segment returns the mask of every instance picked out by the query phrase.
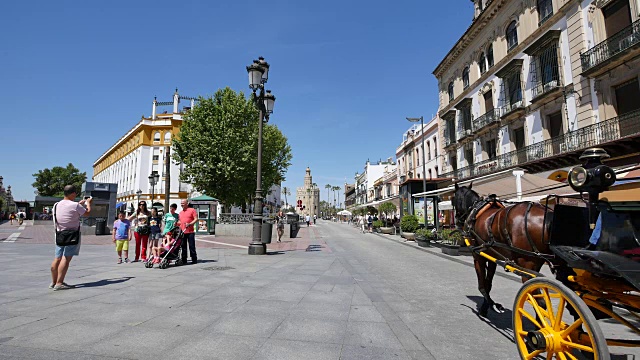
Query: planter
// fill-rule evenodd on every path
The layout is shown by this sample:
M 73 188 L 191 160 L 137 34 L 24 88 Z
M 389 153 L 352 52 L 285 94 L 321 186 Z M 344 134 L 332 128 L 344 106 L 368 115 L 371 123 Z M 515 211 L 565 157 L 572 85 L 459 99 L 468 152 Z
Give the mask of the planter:
M 418 246 L 423 247 L 430 247 L 430 240 L 422 236 L 418 235 L 416 235 L 415 238 L 417 242 Z
M 408 241 L 415 241 L 415 233 L 406 232 L 402 232 L 402 237 L 404 238 Z
M 394 229 L 393 227 L 381 227 L 380 230 L 381 233 L 386 234 L 392 234 Z
M 442 243 L 441 248 L 442 253 L 453 256 L 459 256 L 459 245 L 443 244 Z

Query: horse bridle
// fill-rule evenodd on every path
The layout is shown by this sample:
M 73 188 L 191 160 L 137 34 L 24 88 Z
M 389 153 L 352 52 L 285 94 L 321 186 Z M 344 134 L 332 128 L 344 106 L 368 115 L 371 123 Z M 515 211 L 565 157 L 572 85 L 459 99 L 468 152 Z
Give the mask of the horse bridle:
M 465 224 L 466 226 L 466 221 L 478 202 L 483 200 L 477 194 L 478 199 L 473 202 L 470 206 L 466 206 L 467 198 L 466 200 L 466 195 L 472 191 L 466 188 L 462 198 L 463 204 L 460 205 L 464 208 L 466 208 L 463 213 L 461 213 L 459 217 L 456 211 L 456 226 L 460 228 L 460 229 L 464 229 Z M 455 195 L 454 200 L 455 202 Z

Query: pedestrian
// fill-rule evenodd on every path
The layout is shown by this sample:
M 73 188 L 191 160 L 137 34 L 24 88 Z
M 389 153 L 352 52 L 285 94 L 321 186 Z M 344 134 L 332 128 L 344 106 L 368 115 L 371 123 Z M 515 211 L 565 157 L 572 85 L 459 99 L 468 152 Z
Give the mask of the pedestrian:
M 367 218 L 367 224 L 369 232 L 372 232 L 373 220 L 373 218 L 370 213 Z
M 361 228 L 362 233 L 364 234 L 365 232 L 365 221 L 364 216 L 360 216 L 359 220 L 359 224 Z
M 73 256 L 79 255 L 80 245 L 80 217 L 88 215 L 91 211 L 92 198 L 75 202 L 77 191 L 74 185 L 68 185 L 63 188 L 64 199 L 56 203 L 53 208 L 53 215 L 56 234 L 56 245 L 55 256 L 51 266 L 51 270 L 52 282 L 49 287 L 55 291 L 69 289 L 73 287 L 64 282 L 66 274 Z
M 21 211 L 19 212 L 18 213 L 18 224 L 21 225 L 22 225 L 25 217 L 25 213 Z
M 179 214 L 179 224 L 185 235 L 185 238 L 181 245 L 182 251 L 182 260 L 183 264 L 186 264 L 187 258 L 187 243 L 189 250 L 192 265 L 193 264 L 197 264 L 197 256 L 195 244 L 195 232 L 194 225 L 197 220 L 197 215 L 195 209 L 189 207 L 186 198 L 181 201 L 182 210 Z
M 307 224 L 308 228 L 310 225 L 310 216 L 307 214 L 305 218 L 305 220 Z
M 134 235 L 136 243 L 135 257 L 133 262 L 138 262 L 141 258 L 142 262 L 146 261 L 147 244 L 149 239 L 150 232 L 149 219 L 151 213 L 148 211 L 146 201 L 140 201 L 136 212 L 127 219 L 131 220 L 135 220 Z
M 120 211 L 118 215 L 118 220 L 115 221 L 113 225 L 112 238 L 113 243 L 116 245 L 116 250 L 118 255 L 118 259 L 117 264 L 121 264 L 123 260 L 122 256 L 124 252 L 124 262 L 129 263 L 128 255 L 129 243 L 131 239 L 130 233 L 131 227 L 130 221 L 126 218 L 126 214 L 124 211 Z
M 13 226 L 13 222 L 16 218 L 16 216 L 14 212 L 11 212 L 9 218 L 11 226 L 12 224 Z
M 317 219 L 317 215 L 315 214 L 314 213 L 313 220 L 314 226 L 316 223 Z
M 277 214 L 276 218 L 277 224 L 277 230 L 278 242 L 281 242 L 281 238 L 284 232 L 284 224 L 286 220 L 282 211 L 281 211 Z
M 177 204 L 173 203 L 172 205 L 171 203 L 170 208 L 169 207 L 170 212 L 164 215 L 163 219 L 164 227 L 162 234 L 163 237 L 170 231 L 174 228 L 179 221 L 179 218 L 177 213 L 176 212 L 177 208 Z
M 153 247 L 157 247 L 159 241 L 161 237 L 161 226 L 162 218 L 158 214 L 158 209 L 152 208 L 151 213 L 151 217 L 149 218 L 150 232 L 149 249 L 149 253 Z

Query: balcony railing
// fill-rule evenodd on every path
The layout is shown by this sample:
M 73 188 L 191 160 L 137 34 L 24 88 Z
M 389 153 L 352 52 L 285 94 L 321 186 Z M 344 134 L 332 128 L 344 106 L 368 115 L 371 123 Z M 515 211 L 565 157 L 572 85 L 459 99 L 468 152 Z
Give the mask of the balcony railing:
M 488 174 L 500 170 L 547 158 L 588 148 L 629 136 L 640 135 L 640 111 L 635 111 L 624 115 L 607 120 L 543 141 L 500 155 L 493 159 L 486 160 L 464 168 L 442 174 L 442 178 L 453 177 L 457 179 L 461 179 Z
M 493 109 L 482 115 L 473 121 L 473 133 L 495 122 L 499 122 L 500 121 L 499 117 L 499 113 L 498 109 Z
M 636 22 L 596 45 L 585 53 L 581 54 L 581 62 L 583 73 L 609 60 L 613 57 L 639 43 L 640 43 L 640 20 L 637 20 Z
M 503 106 L 499 109 L 498 114 L 499 112 L 499 117 L 502 118 L 507 116 L 518 110 L 523 110 L 524 108 L 524 101 L 520 100 L 512 103 L 508 102 Z
M 459 141 L 463 139 L 472 135 L 472 132 L 470 128 L 469 129 L 465 129 L 461 130 L 457 133 L 457 140 Z
M 534 83 L 532 89 L 532 102 L 536 100 L 536 98 L 540 97 L 553 91 L 560 88 L 562 84 L 558 76 L 554 75 L 554 79 L 546 82 L 540 81 Z

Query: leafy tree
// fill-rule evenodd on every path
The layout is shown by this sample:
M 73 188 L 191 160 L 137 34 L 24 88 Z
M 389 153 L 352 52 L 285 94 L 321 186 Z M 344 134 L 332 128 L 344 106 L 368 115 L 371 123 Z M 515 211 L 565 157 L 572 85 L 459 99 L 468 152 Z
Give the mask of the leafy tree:
M 388 201 L 381 204 L 380 203 L 379 209 L 380 213 L 381 213 L 385 214 L 385 221 L 388 223 L 392 222 L 391 221 L 390 217 L 389 219 L 391 213 L 394 213 L 397 209 L 396 205 L 389 201 Z
M 213 97 L 201 98 L 198 104 L 186 115 L 178 135 L 174 141 L 174 160 L 185 164 L 180 176 L 181 181 L 190 183 L 199 191 L 204 192 L 220 199 L 222 203 L 229 205 L 241 205 L 251 201 L 255 188 L 257 157 L 257 144 L 259 119 L 258 111 L 252 98 L 247 99 L 242 92 L 237 93 L 229 88 L 217 90 Z M 274 124 L 264 124 L 263 131 L 262 185 L 263 196 L 273 184 L 281 183 L 292 158 L 291 150 L 286 138 Z
M 287 187 L 283 187 L 282 190 L 282 194 L 284 195 L 285 199 L 285 204 L 289 205 L 288 204 L 287 196 L 290 196 L 291 194 L 290 189 Z
M 63 196 L 64 188 L 67 185 L 75 185 L 77 190 L 80 191 L 82 183 L 86 182 L 86 172 L 80 172 L 71 162 L 65 167 L 56 166 L 50 169 L 46 168 L 33 175 L 36 181 L 32 185 L 36 190 L 35 194 L 42 196 Z

